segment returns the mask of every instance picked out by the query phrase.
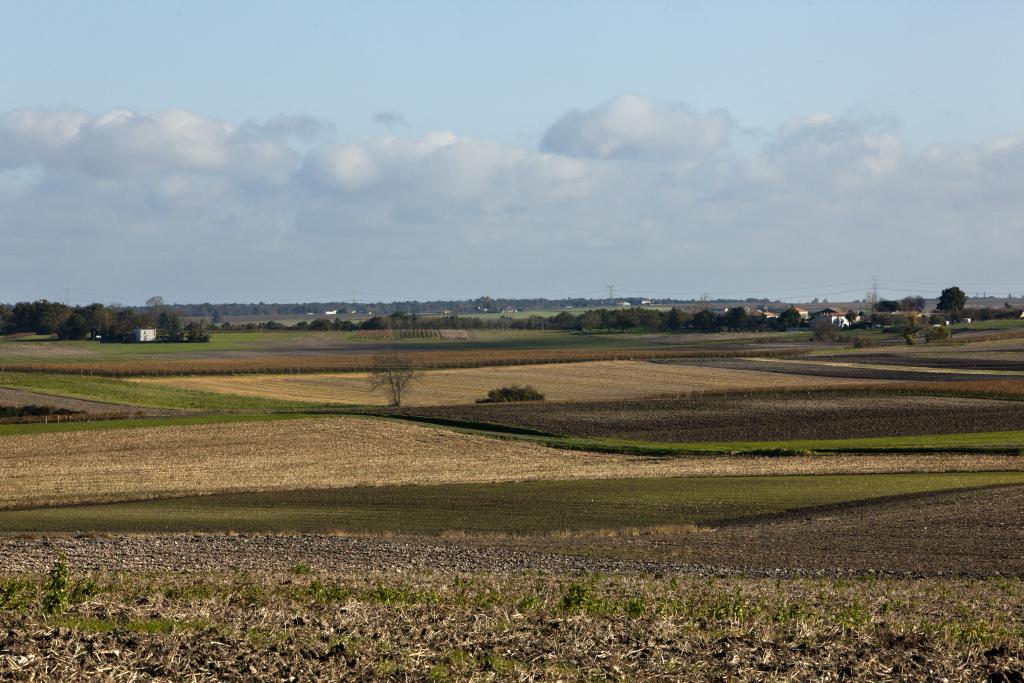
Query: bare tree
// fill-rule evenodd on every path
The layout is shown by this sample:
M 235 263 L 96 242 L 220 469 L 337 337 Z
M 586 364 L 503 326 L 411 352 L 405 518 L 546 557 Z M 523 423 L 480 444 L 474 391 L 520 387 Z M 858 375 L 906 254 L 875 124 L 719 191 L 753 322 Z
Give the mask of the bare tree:
M 374 365 L 370 372 L 369 380 L 371 389 L 384 391 L 392 406 L 401 406 L 401 401 L 409 386 L 420 375 L 411 366 L 408 359 L 392 350 L 386 350 L 377 355 Z

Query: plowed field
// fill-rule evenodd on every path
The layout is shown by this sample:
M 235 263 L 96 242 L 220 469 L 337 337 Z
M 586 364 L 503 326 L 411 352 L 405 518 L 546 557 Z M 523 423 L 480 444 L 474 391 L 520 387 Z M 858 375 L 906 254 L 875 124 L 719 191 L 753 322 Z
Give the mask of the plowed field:
M 563 435 L 659 441 L 697 442 L 702 441 L 756 441 L 802 439 L 829 439 L 1024 430 L 1024 404 L 1017 401 L 928 396 L 845 395 L 841 392 L 817 392 L 805 395 L 780 393 L 757 396 L 732 396 L 562 404 L 514 403 L 440 407 L 389 409 L 394 413 L 517 426 Z
M 687 395 L 700 392 L 773 387 L 780 388 L 826 386 L 857 381 L 679 364 L 667 364 L 636 361 L 601 361 L 591 362 L 426 371 L 414 382 L 403 400 L 406 405 L 447 405 L 472 403 L 492 389 L 513 384 L 529 384 L 545 394 L 548 401 L 579 401 L 608 400 L 667 394 Z M 302 401 L 378 405 L 386 404 L 385 394 L 371 389 L 365 373 L 343 374 L 207 376 L 152 378 L 133 380 L 171 386 L 248 396 Z

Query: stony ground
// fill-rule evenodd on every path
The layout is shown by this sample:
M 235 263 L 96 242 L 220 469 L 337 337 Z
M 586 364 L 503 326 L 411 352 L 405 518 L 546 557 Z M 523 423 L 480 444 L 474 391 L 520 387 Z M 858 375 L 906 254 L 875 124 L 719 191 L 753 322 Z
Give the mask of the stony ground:
M 1024 626 L 1019 608 L 1024 585 L 1016 580 L 777 579 L 646 576 L 419 571 L 326 572 L 298 564 L 286 572 L 72 574 L 64 582 L 39 574 L 0 578 L 0 679 L 25 680 L 478 680 L 893 680 L 1018 681 L 1024 662 Z

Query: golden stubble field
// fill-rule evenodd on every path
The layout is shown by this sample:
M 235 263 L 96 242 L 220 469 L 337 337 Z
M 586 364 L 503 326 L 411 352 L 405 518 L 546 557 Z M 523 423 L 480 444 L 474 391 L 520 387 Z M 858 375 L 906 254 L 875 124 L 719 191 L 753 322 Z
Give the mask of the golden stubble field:
M 525 442 L 489 438 L 388 420 L 341 417 L 328 417 L 279 421 L 84 431 L 0 437 L 0 508 L 152 498 L 177 495 L 245 491 L 412 484 L 477 483 L 535 480 L 744 475 L 996 470 L 1019 470 L 1019 458 L 977 455 L 888 456 L 884 455 L 778 457 L 701 456 L 666 458 L 590 453 L 549 448 Z
M 655 395 L 687 394 L 705 391 L 831 386 L 846 384 L 863 384 L 863 380 L 828 378 L 678 364 L 668 364 L 639 361 L 596 361 L 590 362 L 424 371 L 411 385 L 402 403 L 406 405 L 449 405 L 470 403 L 485 396 L 490 389 L 513 384 L 528 384 L 538 389 L 551 401 L 592 401 L 624 399 Z M 201 376 L 142 378 L 133 381 L 246 396 L 298 401 L 368 405 L 382 405 L 387 402 L 385 394 L 371 389 L 366 372 L 341 374 Z

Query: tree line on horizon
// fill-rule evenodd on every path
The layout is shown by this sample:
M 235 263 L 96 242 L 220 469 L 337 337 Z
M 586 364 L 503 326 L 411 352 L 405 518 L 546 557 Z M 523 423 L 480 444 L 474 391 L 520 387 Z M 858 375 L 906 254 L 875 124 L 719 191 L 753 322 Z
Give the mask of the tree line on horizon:
M 414 312 L 396 311 L 386 315 L 376 315 L 360 322 L 338 317 L 320 317 L 290 325 L 273 321 L 239 324 L 221 323 L 206 327 L 201 320 L 185 321 L 173 306 L 165 305 L 159 297 L 152 297 L 146 307 L 105 306 L 97 303 L 78 307 L 42 300 L 0 306 L 0 334 L 28 333 L 54 335 L 62 339 L 100 338 L 107 341 L 123 341 L 135 328 L 156 328 L 160 339 L 167 341 L 204 341 L 209 339 L 209 330 L 330 330 L 343 331 L 376 330 L 503 329 L 587 331 L 645 331 L 658 332 L 776 331 L 796 328 L 805 322 L 800 312 L 792 305 L 775 317 L 766 316 L 748 306 L 733 306 L 721 312 L 705 307 L 695 310 L 674 306 L 668 309 L 639 306 L 591 309 L 577 312 L 565 310 L 550 316 L 484 318 L 451 313 L 444 315 L 424 315 Z M 936 320 L 971 318 L 979 320 L 1019 316 L 1019 312 L 1008 305 L 1003 308 L 966 308 L 967 297 L 958 287 L 949 287 L 938 296 Z M 927 300 L 918 296 L 876 302 L 868 318 L 861 317 L 861 324 L 892 324 L 894 315 L 923 313 Z M 850 312 L 850 319 L 853 323 L 861 312 Z

